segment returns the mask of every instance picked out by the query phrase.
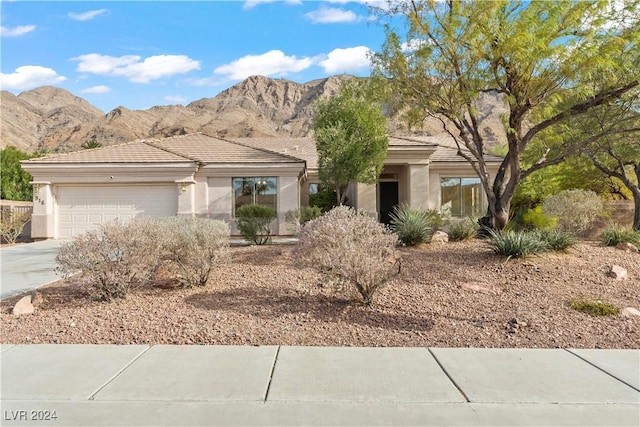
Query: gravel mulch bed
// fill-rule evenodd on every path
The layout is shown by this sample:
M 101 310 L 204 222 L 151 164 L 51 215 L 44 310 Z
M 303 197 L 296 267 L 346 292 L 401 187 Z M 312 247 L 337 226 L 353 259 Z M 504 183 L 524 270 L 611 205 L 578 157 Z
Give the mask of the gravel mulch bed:
M 640 255 L 584 241 L 567 253 L 509 261 L 495 255 L 479 241 L 404 247 L 402 272 L 375 295 L 372 308 L 354 302 L 353 295 L 342 293 L 324 283 L 313 270 L 299 267 L 291 254 L 291 246 L 232 247 L 232 263 L 218 267 L 207 286 L 185 289 L 168 286 L 157 286 L 134 292 L 121 302 L 105 303 L 92 300 L 88 288 L 69 279 L 41 288 L 45 300 L 32 315 L 13 316 L 9 313 L 19 296 L 1 302 L 0 343 L 210 344 L 241 345 L 387 346 L 577 348 L 640 348 L 640 317 L 619 315 L 603 317 L 593 317 L 569 308 L 568 300 L 579 298 L 606 301 L 622 309 L 628 307 L 640 308 Z M 622 281 L 610 278 L 605 274 L 613 263 L 628 269 L 628 277 Z

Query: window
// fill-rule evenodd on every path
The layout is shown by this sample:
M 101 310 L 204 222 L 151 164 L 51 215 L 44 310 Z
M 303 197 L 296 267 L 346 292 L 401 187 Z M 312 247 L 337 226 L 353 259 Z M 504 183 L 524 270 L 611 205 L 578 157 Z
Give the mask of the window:
M 445 214 L 458 217 L 473 216 L 482 216 L 484 208 L 482 200 L 482 186 L 479 178 L 441 178 L 441 211 Z
M 272 208 L 277 212 L 277 181 L 276 177 L 243 177 L 241 178 L 233 178 L 232 183 L 234 195 L 233 213 L 234 217 L 237 209 L 245 205 L 264 205 Z
M 313 194 L 317 194 L 319 191 L 319 184 L 317 183 L 310 183 L 308 186 L 308 194 L 312 195 Z

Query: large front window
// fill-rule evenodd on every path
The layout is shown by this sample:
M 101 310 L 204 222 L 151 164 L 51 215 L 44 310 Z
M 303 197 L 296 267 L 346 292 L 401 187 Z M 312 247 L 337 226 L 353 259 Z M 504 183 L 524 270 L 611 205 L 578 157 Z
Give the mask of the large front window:
M 479 178 L 459 178 L 441 178 L 441 211 L 445 214 L 458 217 L 473 216 L 480 216 L 483 214 L 482 197 L 482 186 Z
M 277 212 L 277 181 L 276 177 L 244 177 L 240 178 L 233 178 L 232 182 L 234 193 L 234 216 L 238 208 L 245 205 L 264 205 L 272 208 Z

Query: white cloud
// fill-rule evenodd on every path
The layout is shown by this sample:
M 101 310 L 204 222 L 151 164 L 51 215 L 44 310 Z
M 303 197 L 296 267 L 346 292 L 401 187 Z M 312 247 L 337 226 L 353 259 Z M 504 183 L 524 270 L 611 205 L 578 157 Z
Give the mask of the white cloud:
M 59 83 L 67 79 L 63 76 L 59 76 L 55 70 L 45 67 L 29 65 L 19 67 L 11 74 L 0 73 L 0 88 L 5 89 L 18 89 L 16 90 L 28 89 L 44 85 L 51 85 Z
M 81 91 L 83 93 L 89 93 L 96 94 L 107 93 L 111 91 L 111 88 L 105 85 L 97 85 L 99 86 L 95 86 L 87 88 Z
M 19 26 L 12 28 L 5 27 L 0 25 L 0 32 L 1 36 L 8 37 L 13 37 L 20 36 L 33 31 L 36 29 L 36 25 L 26 25 L 22 26 Z
M 299 59 L 295 56 L 286 56 L 281 50 L 272 50 L 261 55 L 248 55 L 214 69 L 214 73 L 218 74 L 225 75 L 234 80 L 241 80 L 253 75 L 260 75 L 267 76 L 276 74 L 281 75 L 285 75 L 292 72 L 299 72 L 308 68 L 313 64 L 313 60 L 307 56 Z
M 181 96 L 165 96 L 164 98 L 165 100 L 173 103 L 182 104 L 186 102 L 187 100 L 185 97 Z
M 200 69 L 200 62 L 192 59 L 184 55 L 160 55 L 148 57 L 142 61 L 140 56 L 132 55 L 117 57 L 92 53 L 72 58 L 71 59 L 79 62 L 77 71 L 102 75 L 121 76 L 125 77 L 132 82 L 139 83 L 148 83 L 149 81 L 178 74 L 183 74 L 193 70 Z
M 279 2 L 283 0 L 246 0 L 243 5 L 243 9 L 250 9 L 261 4 Z M 285 3 L 293 5 L 297 5 L 302 4 L 302 0 L 284 0 L 284 4 Z
M 355 47 L 342 49 L 341 48 L 335 49 L 328 54 L 325 59 L 319 62 L 319 66 L 323 67 L 325 72 L 331 74 L 338 73 L 361 70 L 370 67 L 370 61 L 368 56 L 371 51 L 365 46 L 359 46 Z
M 333 23 L 356 22 L 363 19 L 351 11 L 338 8 L 329 8 L 322 6 L 321 8 L 307 13 L 304 15 L 314 23 Z
M 95 10 L 89 11 L 82 13 L 69 13 L 68 16 L 72 19 L 79 21 L 87 21 L 92 19 L 99 15 L 107 12 L 107 9 L 98 9 L 100 10 Z

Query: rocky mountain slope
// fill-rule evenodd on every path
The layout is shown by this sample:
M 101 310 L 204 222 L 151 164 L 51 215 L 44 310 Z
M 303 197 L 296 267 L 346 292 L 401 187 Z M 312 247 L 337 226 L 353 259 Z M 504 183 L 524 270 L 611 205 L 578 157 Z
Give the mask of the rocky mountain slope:
M 12 145 L 24 151 L 32 152 L 42 148 L 57 151 L 67 151 L 77 149 L 88 140 L 95 140 L 104 145 L 120 143 L 147 137 L 162 137 L 197 132 L 223 137 L 261 137 L 278 136 L 297 137 L 306 136 L 310 130 L 313 113 L 313 103 L 316 99 L 336 94 L 342 82 L 351 76 L 335 76 L 303 83 L 257 76 L 253 76 L 211 98 L 204 98 L 183 106 L 158 106 L 145 110 L 130 110 L 124 107 L 119 107 L 105 114 L 82 99 L 63 89 L 52 87 L 42 87 L 15 95 L 3 90 L 1 101 L 0 147 Z M 501 126 L 498 115 L 504 111 L 504 106 L 498 98 L 487 95 L 482 102 L 487 136 L 500 139 Z M 429 135 L 442 135 L 440 123 L 427 122 L 419 133 Z M 389 131 L 398 134 L 408 133 L 399 122 L 392 120 Z

